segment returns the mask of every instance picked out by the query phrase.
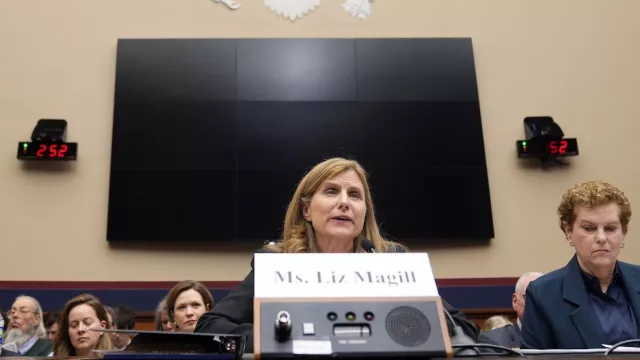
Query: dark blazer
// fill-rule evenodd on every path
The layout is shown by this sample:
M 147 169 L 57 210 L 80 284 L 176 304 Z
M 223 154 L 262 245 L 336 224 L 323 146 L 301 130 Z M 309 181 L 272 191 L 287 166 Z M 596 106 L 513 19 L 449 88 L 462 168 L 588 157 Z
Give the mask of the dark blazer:
M 245 352 L 249 353 L 253 353 L 253 319 L 254 284 L 253 259 L 251 263 L 252 270 L 238 287 L 221 300 L 216 303 L 210 311 L 202 315 L 197 324 L 195 331 L 200 333 L 237 334 L 247 335 L 248 339 Z M 464 333 L 476 341 L 478 335 L 478 331 L 474 323 L 470 322 L 460 310 L 454 308 L 443 299 L 442 300 L 444 308 L 451 314 L 457 324 L 463 329 Z M 404 248 L 398 246 L 388 252 L 405 252 Z M 447 318 L 447 324 L 449 328 L 449 332 L 452 333 L 452 325 Z M 264 249 L 260 249 L 258 253 L 270 252 Z
M 24 355 L 28 357 L 45 357 L 49 355 L 53 350 L 53 346 L 52 342 L 47 339 L 39 338 L 34 344 Z
M 541 277 L 530 283 L 526 292 L 526 302 L 522 328 L 522 348 L 535 349 L 572 349 L 601 348 L 606 341 L 598 320 L 592 310 L 589 301 L 587 291 L 577 259 L 575 255 L 570 262 L 564 267 Z M 640 315 L 640 266 L 617 261 L 618 273 L 622 279 L 622 286 L 637 320 Z
M 519 348 L 521 343 L 521 331 L 518 325 L 507 325 L 500 328 L 493 329 L 489 331 L 481 333 L 479 336 L 478 342 L 484 344 L 493 344 L 502 346 L 510 348 Z

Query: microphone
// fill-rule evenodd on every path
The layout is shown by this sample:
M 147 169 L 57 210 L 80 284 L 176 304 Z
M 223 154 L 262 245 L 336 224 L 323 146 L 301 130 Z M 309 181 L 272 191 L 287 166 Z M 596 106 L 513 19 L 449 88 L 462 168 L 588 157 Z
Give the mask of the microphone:
M 375 247 L 371 241 L 367 239 L 363 239 L 361 242 L 361 245 L 365 252 L 370 253 L 376 253 Z

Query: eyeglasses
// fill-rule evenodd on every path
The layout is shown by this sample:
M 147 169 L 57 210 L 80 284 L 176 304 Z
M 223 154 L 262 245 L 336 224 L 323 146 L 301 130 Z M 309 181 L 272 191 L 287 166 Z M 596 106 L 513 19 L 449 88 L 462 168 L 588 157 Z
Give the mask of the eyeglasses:
M 25 317 L 29 314 L 34 313 L 35 315 L 35 312 L 24 309 L 20 308 L 22 309 L 16 310 L 17 309 L 13 309 L 7 314 L 12 317 L 15 316 L 16 316 L 20 318 L 24 318 Z

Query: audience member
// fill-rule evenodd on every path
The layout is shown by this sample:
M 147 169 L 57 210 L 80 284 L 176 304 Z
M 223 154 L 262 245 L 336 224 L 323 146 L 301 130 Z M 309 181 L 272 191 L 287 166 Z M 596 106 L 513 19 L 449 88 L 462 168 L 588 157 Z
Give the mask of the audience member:
M 504 327 L 508 325 L 514 325 L 506 316 L 500 315 L 496 315 L 488 318 L 484 323 L 483 327 L 481 331 L 480 338 L 482 338 L 483 334 L 492 330 L 499 329 Z
M 640 314 L 640 267 L 619 261 L 618 256 L 624 244 L 631 215 L 630 202 L 621 190 L 610 184 L 602 181 L 589 181 L 575 186 L 565 192 L 558 208 L 559 221 L 569 246 L 575 249 L 575 254 L 566 266 L 541 277 L 530 284 L 526 293 L 527 304 L 524 313 L 522 333 L 522 347 L 531 349 L 572 349 L 601 348 L 603 344 L 613 344 L 626 340 L 638 338 L 638 322 Z
M 115 329 L 115 317 L 116 317 L 114 308 L 110 307 L 112 306 L 105 305 L 103 306 L 107 314 L 108 321 L 110 325 L 109 326 L 110 329 Z
M 92 329 L 108 329 L 110 325 L 107 314 L 104 307 L 99 300 L 95 296 L 88 294 L 83 294 L 74 298 L 67 302 L 61 314 L 60 327 L 54 342 L 54 356 L 58 357 L 81 356 L 86 357 L 101 356 L 93 350 L 111 350 L 112 346 L 110 336 L 106 333 L 98 331 L 92 331 Z
M 118 330 L 133 330 L 135 326 L 135 316 L 131 308 L 125 305 L 118 305 L 113 309 L 115 313 L 114 321 L 111 328 Z M 131 341 L 132 335 L 114 332 L 112 335 L 112 341 L 114 349 L 123 350 Z
M 512 295 L 512 306 L 517 316 L 517 323 L 515 326 L 511 323 L 507 324 L 495 329 L 490 330 L 480 334 L 479 338 L 479 342 L 493 344 L 511 348 L 519 348 L 521 345 L 521 338 L 522 322 L 525 306 L 526 290 L 531 282 L 544 274 L 537 272 L 529 272 L 522 275 L 518 280 L 516 284 L 514 293 Z
M 32 357 L 39 357 L 46 356 L 51 352 L 52 344 L 47 338 L 47 334 L 44 326 L 42 309 L 39 303 L 35 298 L 28 296 L 18 296 L 13 304 L 9 313 L 11 325 L 5 333 L 4 346 L 13 343 L 17 352 L 22 355 Z
M 199 319 L 204 313 L 212 308 L 214 300 L 211 294 L 202 283 L 195 281 L 187 280 L 179 283 L 171 289 L 167 297 L 167 307 L 169 317 L 177 331 L 184 332 L 193 332 Z
M 47 338 L 51 341 L 53 341 L 57 332 L 59 329 L 59 320 L 60 318 L 58 313 L 54 313 L 50 312 L 44 317 L 44 324 L 47 334 Z
M 175 331 L 173 323 L 170 319 L 168 315 L 166 300 L 168 298 L 165 296 L 159 303 L 156 309 L 155 314 L 155 327 L 157 331 L 164 331 L 171 332 Z

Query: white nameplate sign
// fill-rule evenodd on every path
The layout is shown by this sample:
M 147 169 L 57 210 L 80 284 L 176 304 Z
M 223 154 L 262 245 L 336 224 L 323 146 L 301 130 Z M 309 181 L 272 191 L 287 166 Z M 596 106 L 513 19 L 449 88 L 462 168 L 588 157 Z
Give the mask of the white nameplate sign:
M 259 253 L 254 256 L 255 298 L 316 298 L 339 297 L 422 297 L 439 296 L 428 255 L 423 253 L 314 253 L 290 254 Z

